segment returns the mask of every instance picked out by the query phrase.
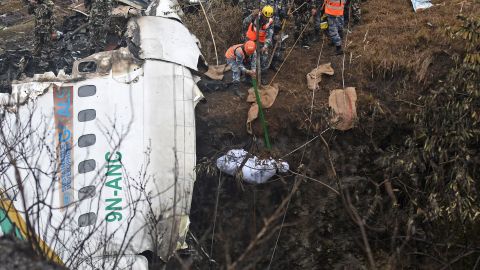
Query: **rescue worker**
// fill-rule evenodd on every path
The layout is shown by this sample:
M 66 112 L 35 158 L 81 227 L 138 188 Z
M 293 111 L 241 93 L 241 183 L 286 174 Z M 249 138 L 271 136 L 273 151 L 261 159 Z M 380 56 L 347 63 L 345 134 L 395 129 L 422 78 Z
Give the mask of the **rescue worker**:
M 282 40 L 282 30 L 284 22 L 287 18 L 287 14 L 288 4 L 286 0 L 261 0 L 261 5 L 264 6 L 268 5 L 272 6 L 274 10 L 273 15 L 273 48 L 276 48 L 273 54 L 272 60 L 270 68 L 276 71 L 281 64 L 283 60 L 283 54 L 285 50 L 285 44 Z
M 234 91 L 236 95 L 241 97 L 242 95 L 240 91 L 240 82 L 241 74 L 243 73 L 252 77 L 256 75 L 256 45 L 254 41 L 249 40 L 242 44 L 237 44 L 232 46 L 227 50 L 225 54 L 227 65 L 231 65 L 232 75 L 232 86 Z M 251 69 L 247 69 L 244 65 L 250 64 Z
M 242 10 L 242 14 L 243 14 L 242 18 L 244 19 L 250 15 L 255 8 L 256 4 L 256 1 L 250 0 L 240 0 L 238 1 L 238 5 Z
M 314 32 L 313 41 L 315 42 L 319 40 L 320 38 L 321 32 L 321 28 L 322 18 L 324 14 L 323 9 L 324 0 L 317 0 L 316 3 L 317 11 L 314 17 Z
M 350 17 L 349 17 L 351 12 L 351 17 L 353 21 L 352 21 L 354 25 L 360 23 L 361 17 L 361 11 L 360 4 L 361 0 L 346 0 L 345 6 L 344 19 L 344 25 L 348 24 Z
M 300 44 L 302 47 L 309 48 L 310 44 L 309 43 L 309 39 L 311 35 L 307 29 L 303 30 L 308 24 L 311 17 L 315 17 L 317 13 L 318 0 L 293 0 L 293 15 L 295 18 L 295 40 L 301 37 L 301 42 Z
M 112 4 L 112 0 L 93 0 L 90 11 L 89 24 L 89 40 L 92 47 L 92 52 L 97 52 L 101 51 L 105 48 L 108 31 L 110 25 Z
M 41 55 L 46 58 L 51 58 L 52 48 L 52 35 L 54 32 L 54 28 L 55 20 L 53 11 L 54 7 L 54 3 L 50 0 L 30 0 L 28 4 L 28 11 L 30 14 L 34 14 L 35 19 L 34 34 L 35 37 L 34 42 L 34 55 L 38 56 Z
M 268 52 L 269 48 L 272 48 L 273 40 L 272 42 L 273 36 L 273 7 L 268 5 L 263 7 L 261 12 L 257 12 L 255 9 L 244 21 L 244 25 L 248 25 L 245 37 L 247 40 L 256 41 L 257 37 L 257 31 L 255 26 L 257 18 L 259 18 L 260 29 L 258 32 L 258 40 L 261 46 L 261 52 L 260 57 L 262 75 L 268 68 Z M 261 83 L 266 84 L 267 82 L 265 76 L 261 76 Z
M 344 21 L 344 12 L 345 0 L 325 0 L 324 12 L 327 16 L 328 24 L 328 34 L 333 43 L 336 47 L 336 54 L 338 55 L 343 54 L 342 46 L 342 42 Z

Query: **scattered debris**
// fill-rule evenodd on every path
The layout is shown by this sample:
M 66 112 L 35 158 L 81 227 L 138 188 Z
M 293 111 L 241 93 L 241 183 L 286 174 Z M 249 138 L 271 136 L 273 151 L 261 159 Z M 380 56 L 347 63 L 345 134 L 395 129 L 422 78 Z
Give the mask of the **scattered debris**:
M 321 65 L 314 69 L 309 73 L 307 75 L 307 85 L 310 90 L 314 90 L 317 89 L 322 79 L 322 74 L 333 75 L 334 75 L 334 70 L 331 66 L 331 63 L 327 63 Z
M 354 87 L 348 87 L 344 89 L 337 89 L 332 91 L 329 97 L 329 106 L 333 111 L 333 115 L 330 120 L 335 129 L 344 131 L 353 128 L 355 120 L 357 116 L 356 109 L 356 102 L 357 98 L 356 91 Z
M 276 174 L 277 170 L 282 173 L 289 171 L 289 165 L 287 162 L 280 160 L 277 161 L 271 158 L 267 159 L 261 159 L 248 153 L 248 152 L 242 149 L 233 149 L 228 151 L 225 155 L 218 158 L 216 164 L 219 170 L 229 175 L 234 176 L 241 170 L 242 174 L 241 175 L 242 179 L 246 182 L 254 184 L 261 184 L 266 182 Z
M 123 6 L 118 6 L 112 9 L 112 16 L 117 17 L 122 17 L 127 18 L 141 15 L 141 11 L 139 9 L 133 8 L 129 6 L 125 6 L 121 5 Z
M 261 99 L 262 107 L 266 109 L 271 107 L 275 101 L 279 91 L 279 87 L 278 83 L 274 83 L 276 84 L 266 86 L 262 86 L 259 90 L 259 94 Z M 259 110 L 255 95 L 253 88 L 249 88 L 248 93 L 247 102 L 253 103 L 252 104 L 248 112 L 248 116 L 246 124 L 248 134 L 252 134 L 253 132 L 251 124 L 258 116 L 258 112 Z
M 132 7 L 136 9 L 142 10 L 146 9 L 148 7 L 148 3 L 147 1 L 139 0 L 117 0 L 117 1 Z M 171 1 L 167 1 L 165 2 L 169 2 Z
M 431 2 L 431 0 L 411 0 L 413 8 L 415 12 L 432 7 L 434 5 Z

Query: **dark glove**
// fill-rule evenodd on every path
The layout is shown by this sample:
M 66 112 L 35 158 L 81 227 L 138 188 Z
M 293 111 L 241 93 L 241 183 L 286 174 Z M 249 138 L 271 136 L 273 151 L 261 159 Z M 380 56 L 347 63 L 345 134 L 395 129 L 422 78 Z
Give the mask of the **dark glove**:
M 274 25 L 273 30 L 274 28 L 274 33 L 279 33 L 281 30 L 281 26 L 279 25 Z

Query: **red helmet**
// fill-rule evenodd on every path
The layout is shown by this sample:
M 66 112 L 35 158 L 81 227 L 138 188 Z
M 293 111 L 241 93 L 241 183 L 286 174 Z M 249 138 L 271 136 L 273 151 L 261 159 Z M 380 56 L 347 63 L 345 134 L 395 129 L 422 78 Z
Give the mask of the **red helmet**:
M 245 51 L 247 55 L 251 55 L 255 52 L 256 48 L 256 45 L 254 41 L 248 40 L 250 41 L 245 42 L 244 47 Z

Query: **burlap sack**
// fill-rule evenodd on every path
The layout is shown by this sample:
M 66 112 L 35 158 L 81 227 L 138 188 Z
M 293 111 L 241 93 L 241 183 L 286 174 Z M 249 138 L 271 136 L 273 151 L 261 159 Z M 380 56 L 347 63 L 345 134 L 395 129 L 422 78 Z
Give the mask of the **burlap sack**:
M 330 120 L 334 128 L 340 130 L 344 131 L 353 128 L 357 116 L 356 109 L 356 102 L 357 98 L 356 91 L 354 87 L 348 87 L 345 89 L 336 89 L 332 91 L 329 97 L 329 105 L 333 112 L 333 114 Z
M 224 65 L 210 65 L 208 71 L 204 73 L 206 76 L 213 80 L 222 80 L 224 76 L 224 73 L 232 69 L 230 65 L 222 64 Z
M 333 75 L 334 71 L 332 67 L 331 68 L 331 63 L 327 63 L 321 65 L 314 69 L 309 73 L 307 75 L 307 85 L 310 90 L 314 90 L 317 89 L 322 79 L 322 74 Z
M 279 88 L 278 84 L 275 84 L 267 86 L 263 86 L 259 89 L 259 93 L 261 102 L 264 109 L 269 108 L 273 105 L 276 98 L 278 94 Z M 248 92 L 247 102 L 253 103 L 252 104 L 249 110 L 246 124 L 248 133 L 252 135 L 252 129 L 251 124 L 258 116 L 259 109 L 256 100 L 254 89 L 250 88 Z

